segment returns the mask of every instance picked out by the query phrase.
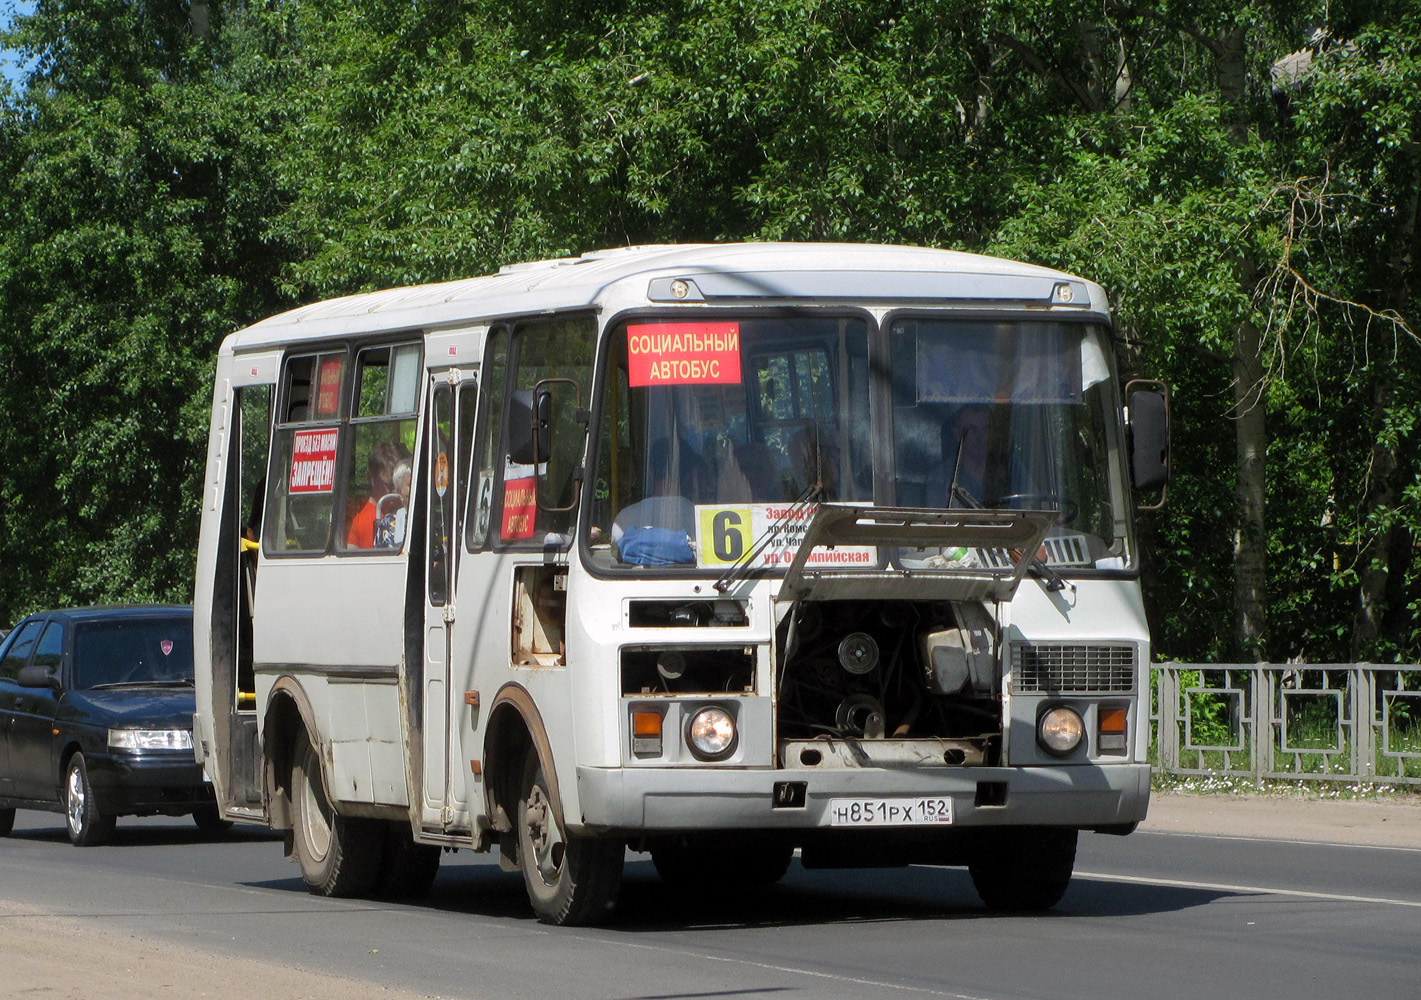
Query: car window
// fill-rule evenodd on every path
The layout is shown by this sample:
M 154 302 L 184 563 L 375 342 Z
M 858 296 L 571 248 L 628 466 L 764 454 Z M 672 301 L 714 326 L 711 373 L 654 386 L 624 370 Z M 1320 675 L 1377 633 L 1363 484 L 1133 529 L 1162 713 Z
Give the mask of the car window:
M 174 618 L 81 623 L 75 630 L 73 649 L 73 683 L 76 690 L 108 685 L 190 682 L 193 678 L 192 624 L 190 618 Z
M 60 669 L 63 647 L 63 625 L 57 621 L 51 621 L 40 638 L 33 660 L 34 665 L 43 667 L 52 675 L 57 675 Z
M 0 661 L 0 677 L 12 679 L 16 679 L 21 669 L 26 663 L 44 624 L 44 619 L 27 622 L 18 629 Z

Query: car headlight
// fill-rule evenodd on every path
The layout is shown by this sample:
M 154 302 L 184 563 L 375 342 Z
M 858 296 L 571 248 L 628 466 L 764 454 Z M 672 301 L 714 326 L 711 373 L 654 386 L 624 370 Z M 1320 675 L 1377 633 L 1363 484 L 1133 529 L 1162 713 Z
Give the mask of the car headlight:
M 1081 742 L 1085 731 L 1081 715 L 1072 708 L 1065 706 L 1055 706 L 1044 712 L 1038 722 L 1038 742 L 1048 752 L 1058 756 L 1064 756 L 1075 750 Z
M 173 730 L 111 729 L 108 732 L 108 746 L 113 749 L 140 751 L 151 750 L 193 750 L 192 731 L 182 729 Z
M 708 761 L 724 759 L 733 753 L 737 740 L 737 735 L 734 720 L 728 711 L 719 707 L 708 707 L 700 710 L 692 717 L 686 729 L 686 738 L 691 751 L 697 758 Z

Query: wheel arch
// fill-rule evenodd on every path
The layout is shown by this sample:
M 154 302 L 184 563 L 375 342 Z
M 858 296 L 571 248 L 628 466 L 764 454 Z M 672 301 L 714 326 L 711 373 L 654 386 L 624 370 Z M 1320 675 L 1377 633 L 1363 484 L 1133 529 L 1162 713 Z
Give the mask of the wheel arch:
M 562 809 L 562 801 L 552 749 L 541 715 L 531 695 L 520 684 L 510 683 L 501 688 L 491 704 L 484 740 L 485 793 L 488 815 L 494 819 L 494 827 L 501 833 L 510 833 L 520 797 L 523 761 L 530 748 L 536 751 L 543 770 L 556 820 L 561 828 L 566 829 Z
M 277 680 L 267 700 L 262 729 L 263 793 L 270 825 L 274 829 L 291 830 L 293 825 L 292 798 L 292 774 L 297 735 L 304 735 L 320 752 L 321 744 L 310 700 L 298 682 L 290 676 L 283 676 Z M 322 768 L 323 781 L 327 769 Z
M 61 804 L 65 802 L 69 766 L 73 757 L 83 751 L 82 742 L 75 736 L 71 735 L 63 744 L 57 755 L 57 799 Z

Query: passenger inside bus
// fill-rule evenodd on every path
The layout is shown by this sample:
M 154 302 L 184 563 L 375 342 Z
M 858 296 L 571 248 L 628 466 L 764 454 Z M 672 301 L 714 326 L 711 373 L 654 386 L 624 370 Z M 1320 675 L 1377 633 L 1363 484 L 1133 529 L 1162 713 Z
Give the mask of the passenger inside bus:
M 404 505 L 408 489 L 408 473 L 412 457 L 408 449 L 394 442 L 382 441 L 373 445 L 368 461 L 369 495 L 364 504 L 352 516 L 346 536 L 347 546 L 360 549 L 395 546 L 403 542 L 403 537 L 395 538 L 395 515 Z M 405 472 L 406 493 L 403 497 L 397 488 L 396 471 L 403 464 Z
M 622 562 L 637 565 L 670 565 L 695 563 L 695 557 L 691 542 L 695 529 L 694 505 L 685 493 L 696 490 L 700 469 L 688 446 L 678 441 L 679 448 L 672 448 L 673 438 L 662 438 L 652 444 L 648 454 L 647 482 L 648 488 L 643 499 L 622 509 L 613 519 L 612 540 Z

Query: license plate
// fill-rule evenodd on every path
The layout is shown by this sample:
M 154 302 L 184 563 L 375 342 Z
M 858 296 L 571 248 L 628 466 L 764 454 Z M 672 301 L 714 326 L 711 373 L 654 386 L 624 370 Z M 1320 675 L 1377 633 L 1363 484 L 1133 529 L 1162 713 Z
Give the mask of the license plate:
M 829 805 L 829 825 L 854 827 L 940 825 L 952 823 L 952 799 L 945 797 L 926 797 L 922 798 L 870 798 L 832 799 Z

